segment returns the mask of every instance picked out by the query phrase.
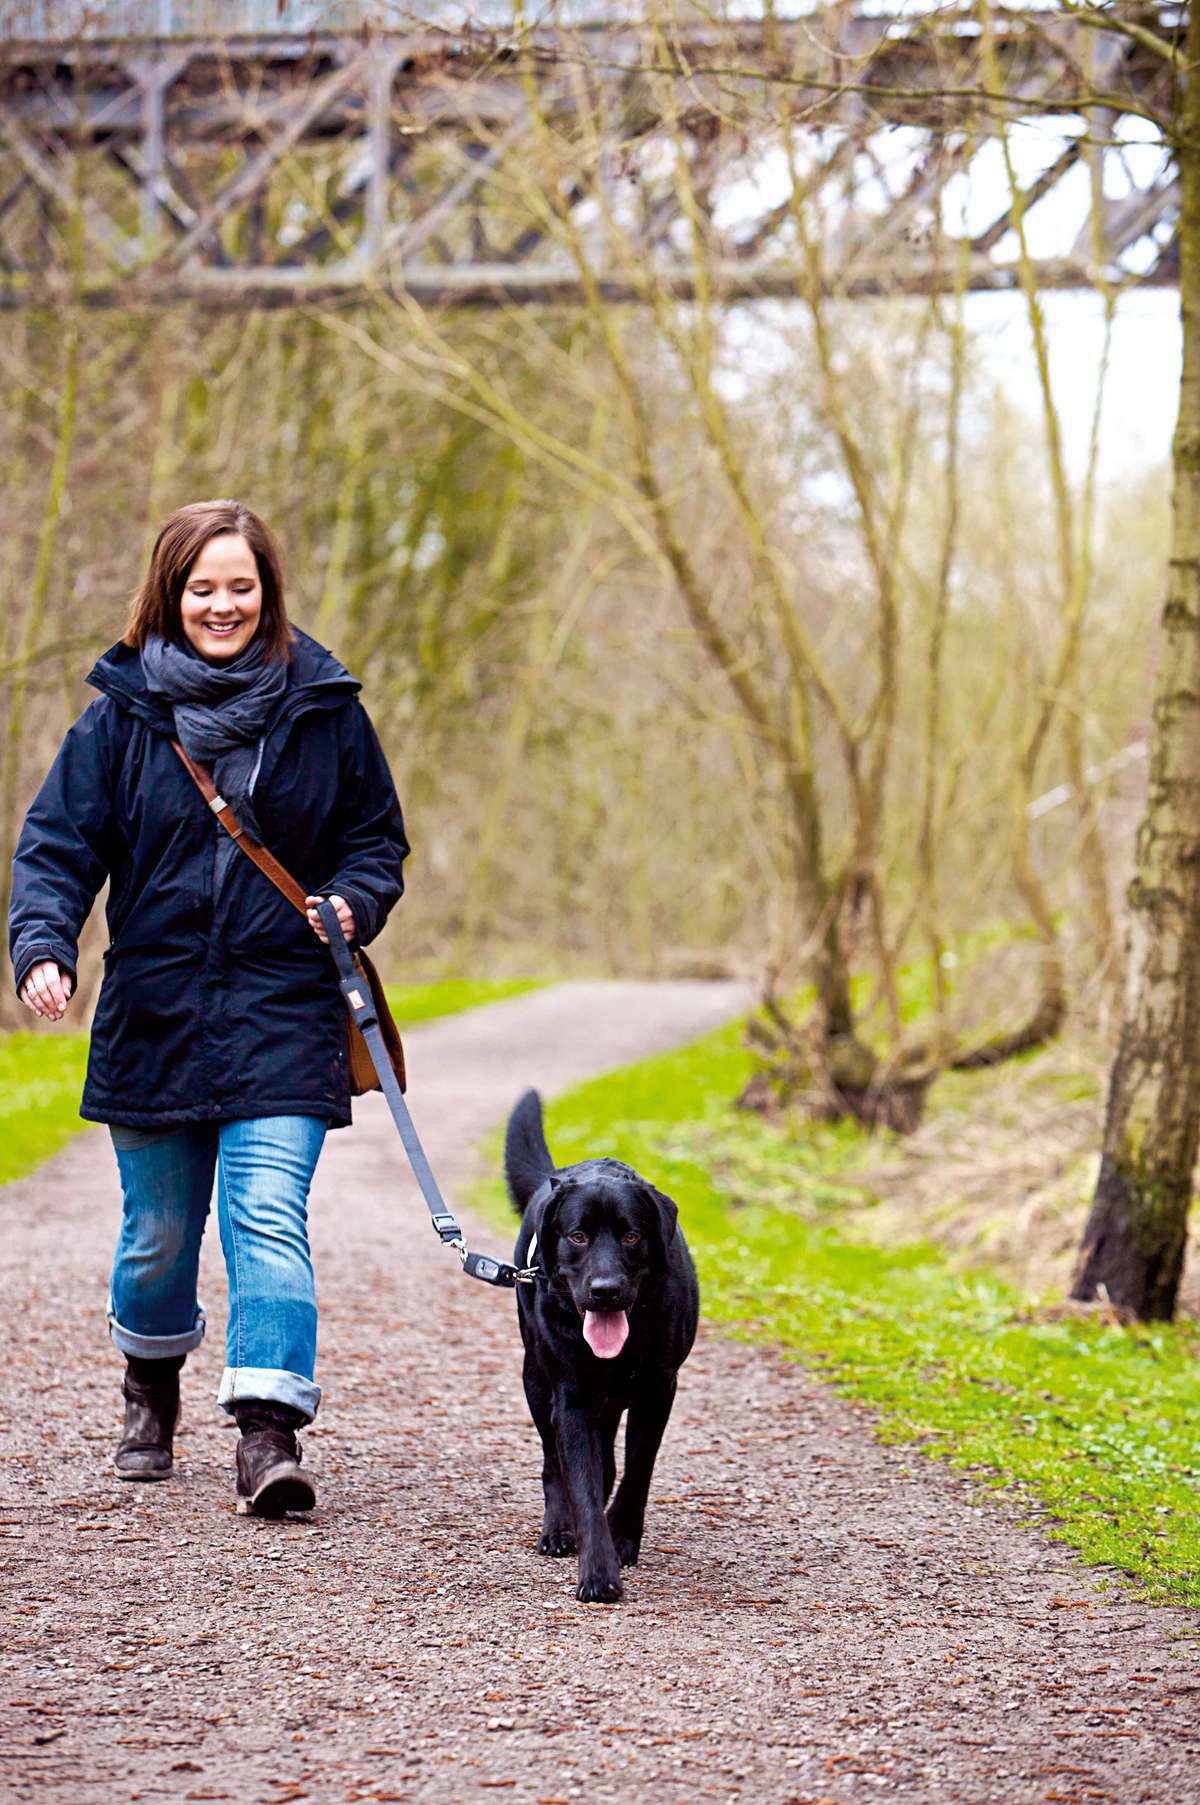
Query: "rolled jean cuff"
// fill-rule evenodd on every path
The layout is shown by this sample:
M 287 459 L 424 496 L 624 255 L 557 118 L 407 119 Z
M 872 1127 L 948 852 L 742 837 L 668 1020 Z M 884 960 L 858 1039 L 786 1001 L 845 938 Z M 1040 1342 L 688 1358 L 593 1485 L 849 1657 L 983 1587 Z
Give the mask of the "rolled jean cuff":
M 218 1404 L 232 1416 L 236 1402 L 260 1401 L 284 1404 L 302 1413 L 308 1423 L 314 1419 L 321 1396 L 321 1388 L 312 1381 L 298 1374 L 283 1369 L 233 1368 L 227 1366 L 224 1370 L 217 1397 Z
M 190 1330 L 170 1335 L 147 1335 L 124 1328 L 117 1320 L 110 1299 L 107 1316 L 112 1341 L 123 1354 L 145 1359 L 156 1359 L 184 1355 L 199 1347 L 205 1335 L 206 1317 L 203 1306 L 198 1305 L 193 1325 Z

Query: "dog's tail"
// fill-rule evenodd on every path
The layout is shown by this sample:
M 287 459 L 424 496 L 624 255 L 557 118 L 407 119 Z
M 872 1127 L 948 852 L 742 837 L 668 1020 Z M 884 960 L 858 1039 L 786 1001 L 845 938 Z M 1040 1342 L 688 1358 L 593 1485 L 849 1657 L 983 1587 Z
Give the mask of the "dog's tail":
M 555 1169 L 544 1135 L 541 1099 L 537 1091 L 529 1088 L 522 1096 L 511 1113 L 507 1127 L 505 1143 L 505 1172 L 511 1198 L 519 1213 L 523 1213 L 531 1197 Z

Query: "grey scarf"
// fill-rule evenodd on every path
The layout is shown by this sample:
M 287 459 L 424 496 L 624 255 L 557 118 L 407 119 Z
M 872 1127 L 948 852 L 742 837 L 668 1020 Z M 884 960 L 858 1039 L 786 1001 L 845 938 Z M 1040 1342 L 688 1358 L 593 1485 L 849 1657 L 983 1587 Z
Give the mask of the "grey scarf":
M 190 757 L 210 768 L 218 790 L 230 802 L 240 823 L 256 838 L 262 838 L 251 799 L 262 756 L 266 729 L 288 685 L 288 666 L 282 659 L 265 657 L 264 642 L 255 636 L 240 655 L 224 664 L 210 663 L 189 647 L 152 635 L 141 649 L 141 665 L 149 691 L 172 705 L 176 734 Z M 220 891 L 230 859 L 237 850 L 233 840 L 222 831 L 217 850 L 214 894 Z

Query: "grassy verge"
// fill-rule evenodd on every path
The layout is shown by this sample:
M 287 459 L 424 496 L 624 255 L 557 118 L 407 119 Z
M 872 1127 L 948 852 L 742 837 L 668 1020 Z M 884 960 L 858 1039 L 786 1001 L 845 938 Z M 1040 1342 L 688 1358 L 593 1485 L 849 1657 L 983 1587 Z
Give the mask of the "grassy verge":
M 78 1112 L 87 1059 L 88 1037 L 84 1032 L 58 1031 L 54 1033 L 18 1031 L 0 1036 L 0 1186 L 23 1176 L 57 1152 L 83 1125 Z M 441 1016 L 450 1015 L 538 988 L 540 980 L 451 981 L 386 986 L 393 1012 L 402 1030 Z
M 87 1060 L 88 1035 L 82 1032 L 45 1033 L 17 1031 L 0 1036 L 0 1185 L 19 1178 L 58 1151 L 83 1125 L 77 1114 Z
M 541 987 L 547 981 L 536 979 L 461 980 L 452 979 L 385 986 L 387 996 L 396 1020 L 401 1029 L 527 993 Z
M 818 1368 L 845 1394 L 875 1407 L 879 1434 L 978 1473 L 985 1483 L 1036 1503 L 1052 1534 L 1087 1559 L 1133 1579 L 1147 1600 L 1200 1605 L 1200 1376 L 1194 1324 L 1131 1330 L 1094 1320 L 1062 1320 L 1031 1311 L 1019 1292 L 985 1273 L 963 1274 L 929 1243 L 883 1247 L 848 1236 L 840 1219 L 841 1192 L 871 1145 L 855 1126 L 805 1127 L 792 1134 L 729 1107 L 747 1072 L 736 1025 L 671 1054 L 649 1059 L 572 1091 L 549 1110 L 549 1140 L 558 1163 L 607 1152 L 635 1164 L 675 1197 L 700 1274 L 707 1316 L 740 1335 L 781 1344 Z M 478 1199 L 494 1221 L 512 1227 L 498 1181 Z

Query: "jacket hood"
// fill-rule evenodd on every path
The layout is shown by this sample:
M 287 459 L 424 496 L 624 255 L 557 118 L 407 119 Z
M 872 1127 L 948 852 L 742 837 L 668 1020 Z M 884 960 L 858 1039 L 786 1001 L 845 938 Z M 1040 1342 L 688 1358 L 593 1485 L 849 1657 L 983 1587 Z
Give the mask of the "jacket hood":
M 361 684 L 330 651 L 295 626 L 287 687 L 267 732 L 280 720 L 309 707 L 335 707 L 359 692 Z M 123 708 L 145 720 L 152 727 L 170 736 L 174 734 L 173 714 L 169 704 L 149 691 L 143 674 L 139 650 L 119 642 L 99 657 L 85 681 Z

